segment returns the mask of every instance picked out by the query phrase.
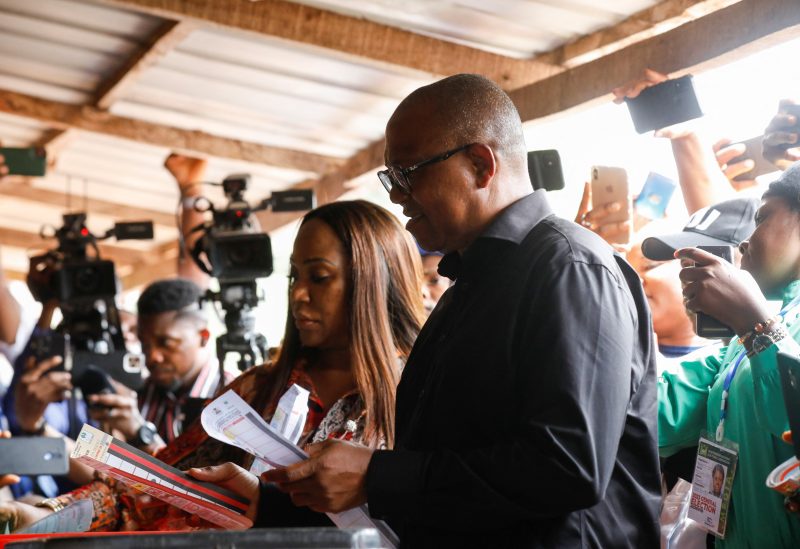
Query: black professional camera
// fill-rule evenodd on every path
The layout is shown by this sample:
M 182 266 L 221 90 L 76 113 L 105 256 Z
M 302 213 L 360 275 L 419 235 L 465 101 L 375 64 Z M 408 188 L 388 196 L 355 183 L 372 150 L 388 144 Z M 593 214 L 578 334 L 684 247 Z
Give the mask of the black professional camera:
M 221 183 L 225 195 L 229 201 L 225 209 L 219 210 L 206 198 L 200 196 L 193 205 L 198 212 L 212 211 L 212 220 L 195 227 L 192 231 L 202 231 L 203 235 L 196 242 L 192 250 L 192 256 L 196 264 L 206 273 L 218 279 L 220 287 L 220 292 L 208 292 L 207 298 L 221 305 L 225 312 L 226 333 L 217 338 L 217 354 L 222 368 L 227 352 L 239 353 L 239 368 L 244 370 L 254 365 L 258 359 L 266 359 L 267 344 L 263 334 L 255 334 L 253 310 L 261 299 L 258 294 L 256 279 L 270 276 L 273 271 L 273 260 L 270 237 L 265 233 L 258 232 L 252 222 L 252 213 L 272 208 L 272 212 L 300 211 L 314 208 L 314 191 L 304 190 L 276 192 L 253 207 L 243 197 L 249 183 L 249 175 L 231 175 Z
M 63 214 L 63 226 L 47 234 L 43 229 L 42 237 L 51 236 L 58 239 L 58 245 L 55 249 L 31 258 L 28 284 L 35 298 L 43 303 L 56 298 L 64 319 L 56 333 L 39 336 L 31 341 L 31 348 L 38 361 L 57 354 L 64 359 L 61 368 L 71 371 L 76 385 L 80 386 L 83 374 L 90 370 L 101 370 L 135 390 L 142 384 L 141 358 L 127 353 L 116 304 L 117 280 L 113 261 L 100 259 L 97 241 L 114 237 L 118 240 L 153 238 L 152 222 L 118 223 L 102 236 L 93 235 L 86 226 L 86 213 Z

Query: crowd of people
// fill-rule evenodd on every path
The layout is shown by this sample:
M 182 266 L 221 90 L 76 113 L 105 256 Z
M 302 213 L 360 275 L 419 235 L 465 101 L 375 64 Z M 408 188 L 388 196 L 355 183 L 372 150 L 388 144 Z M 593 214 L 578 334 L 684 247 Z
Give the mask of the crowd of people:
M 224 376 L 213 352 L 206 314 L 198 304 L 208 278 L 185 259 L 179 262 L 179 278 L 153 282 L 142 293 L 128 331 L 140 344 L 150 376 L 137 392 L 113 381 L 113 391 L 83 396 L 55 357 L 35 357 L 29 349 L 8 357 L 15 369 L 0 410 L 10 437 L 60 436 L 71 448 L 83 423 L 89 422 L 201 480 L 215 483 L 249 499 L 247 515 L 256 527 L 331 526 L 328 515 L 366 504 L 372 517 L 387 521 L 406 547 L 657 547 L 663 539 L 659 519 L 663 498 L 681 478 L 719 507 L 705 525 L 717 547 L 796 547 L 800 545 L 799 494 L 784 496 L 764 485 L 769 472 L 792 456 L 777 353 L 800 357 L 800 171 L 797 120 L 781 105 L 765 131 L 764 156 L 784 172 L 758 197 L 733 178 L 743 172 L 733 159 L 743 151 L 722 142 L 711 148 L 688 130 L 662 129 L 657 134 L 671 140 L 688 219 L 680 232 L 635 214 L 629 203 L 593 205 L 588 183 L 574 223 L 551 212 L 545 191 L 532 190 L 521 118 L 507 94 L 485 77 L 460 73 L 418 89 L 401 102 L 386 125 L 385 167 L 377 178 L 408 219 L 405 227 L 382 207 L 365 201 L 337 201 L 305 214 L 293 245 L 285 332 L 275 358 L 234 378 Z M 0 518 L 17 531 L 81 499 L 93 502 L 92 531 L 191 530 L 215 526 L 71 460 L 66 477 L 0 478 L 14 493 L 0 501 Z M 292 466 L 261 471 L 250 454 L 208 436 L 197 418 L 206 401 L 231 389 L 269 422 L 284 395 L 294 384 L 309 391 L 307 416 L 298 442 L 310 457 Z M 0 277 L 0 337 L 9 344 L 31 334 L 21 327 L 23 313 Z M 206 168 L 202 160 L 173 155 L 165 163 L 189 201 Z M 648 70 L 643 79 L 613 91 L 618 98 L 631 97 L 666 78 Z M 723 340 L 696 329 L 697 314 L 717 320 L 733 331 Z M 50 334 L 56 301 L 46 302 L 33 335 Z M 697 246 L 734 247 L 731 263 Z M 611 214 L 628 209 L 625 221 Z

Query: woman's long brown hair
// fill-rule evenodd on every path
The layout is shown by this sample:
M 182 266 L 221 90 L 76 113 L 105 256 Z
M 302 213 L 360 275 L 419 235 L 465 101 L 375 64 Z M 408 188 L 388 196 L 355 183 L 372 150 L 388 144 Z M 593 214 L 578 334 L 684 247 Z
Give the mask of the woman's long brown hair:
M 424 320 L 422 296 L 422 265 L 417 248 L 410 236 L 390 213 L 376 204 L 360 200 L 329 203 L 306 214 L 300 226 L 313 219 L 326 223 L 342 242 L 350 267 L 347 294 L 350 355 L 354 377 L 367 411 L 365 435 L 365 442 L 374 448 L 383 438 L 390 448 L 394 441 L 395 393 L 400 374 L 398 359 L 407 357 Z M 289 309 L 282 348 L 275 365 L 274 380 L 267 403 L 276 400 L 284 388 L 292 369 L 301 357 L 313 358 L 313 350 L 302 348 L 292 315 Z

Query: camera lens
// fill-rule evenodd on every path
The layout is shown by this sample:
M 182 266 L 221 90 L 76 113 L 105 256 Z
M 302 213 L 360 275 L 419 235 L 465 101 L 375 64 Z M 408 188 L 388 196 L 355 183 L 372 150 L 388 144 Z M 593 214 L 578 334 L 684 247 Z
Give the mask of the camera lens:
M 81 294 L 90 294 L 95 292 L 98 286 L 100 279 L 100 275 L 97 269 L 91 266 L 80 268 L 75 274 L 74 282 L 76 291 Z

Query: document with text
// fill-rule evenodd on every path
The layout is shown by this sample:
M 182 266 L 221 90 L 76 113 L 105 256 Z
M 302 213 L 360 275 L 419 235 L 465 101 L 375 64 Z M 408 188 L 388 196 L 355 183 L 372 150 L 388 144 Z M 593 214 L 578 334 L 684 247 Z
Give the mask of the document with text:
M 235 392 L 229 390 L 206 406 L 201 415 L 201 422 L 209 436 L 245 450 L 270 467 L 284 467 L 309 458 L 307 454 L 272 427 Z M 399 540 L 397 536 L 385 522 L 370 518 L 365 505 L 339 513 L 328 513 L 329 518 L 340 528 L 375 528 L 379 532 L 384 546 L 392 548 L 399 546 Z

